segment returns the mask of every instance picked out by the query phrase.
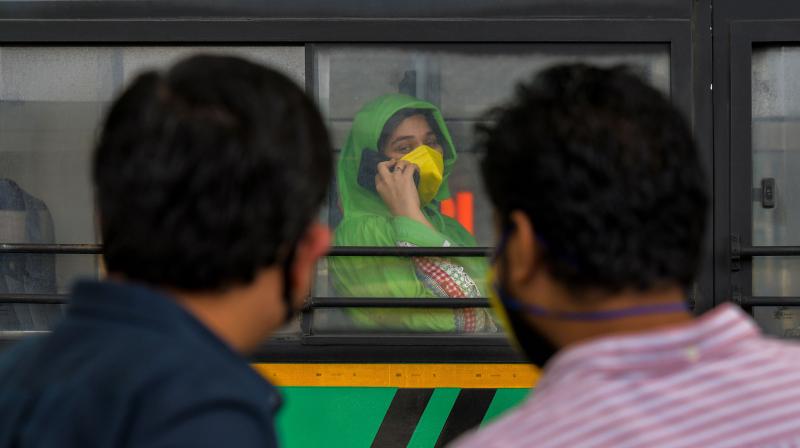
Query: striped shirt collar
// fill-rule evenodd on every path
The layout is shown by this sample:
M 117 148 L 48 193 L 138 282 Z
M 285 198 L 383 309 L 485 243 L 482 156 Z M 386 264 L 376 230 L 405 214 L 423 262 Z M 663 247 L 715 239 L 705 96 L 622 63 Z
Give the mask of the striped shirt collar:
M 680 369 L 704 359 L 722 356 L 740 342 L 759 337 L 761 332 L 752 320 L 739 308 L 727 302 L 706 313 L 690 323 L 665 329 L 614 336 L 603 337 L 579 344 L 561 351 L 545 367 L 542 379 L 537 386 L 537 391 L 542 392 L 566 376 L 572 377 L 575 372 L 617 373 L 632 372 L 642 372 L 648 370 Z

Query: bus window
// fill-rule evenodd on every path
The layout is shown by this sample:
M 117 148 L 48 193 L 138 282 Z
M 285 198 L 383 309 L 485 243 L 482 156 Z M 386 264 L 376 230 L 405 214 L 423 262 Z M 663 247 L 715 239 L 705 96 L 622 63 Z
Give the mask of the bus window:
M 573 44 L 533 45 L 404 45 L 322 45 L 313 47 L 313 90 L 330 126 L 337 155 L 336 179 L 325 216 L 334 230 L 334 244 L 340 247 L 361 246 L 390 249 L 427 247 L 432 248 L 485 247 L 494 245 L 490 204 L 480 182 L 479 155 L 474 151 L 473 128 L 488 119 L 484 113 L 511 93 L 517 82 L 550 65 L 573 60 L 604 65 L 628 64 L 661 90 L 669 94 L 669 48 L 660 44 L 631 45 Z M 486 257 L 451 257 L 433 254 L 426 256 L 331 256 L 319 269 L 315 294 L 319 303 L 326 297 L 349 298 L 408 299 L 409 308 L 321 308 L 314 311 L 313 329 L 318 332 L 411 332 L 497 334 L 497 321 L 486 308 L 411 308 L 415 299 L 480 299 L 488 296 L 486 281 L 488 265 Z M 412 205 L 386 192 L 393 179 L 375 181 L 377 163 L 388 160 L 389 166 L 402 166 L 403 159 L 418 166 L 418 174 L 414 179 L 417 196 Z M 383 193 L 376 182 L 384 182 Z
M 0 243 L 61 244 L 100 244 L 90 182 L 90 157 L 96 134 L 107 106 L 117 92 L 142 70 L 162 68 L 189 54 L 200 52 L 219 52 L 234 53 L 282 69 L 300 84 L 304 83 L 305 58 L 303 46 L 256 47 L 20 47 L 0 46 Z M 98 277 L 103 273 L 97 256 L 88 255 L 17 254 L 0 255 L 0 294 L 64 294 L 77 277 Z M 52 324 L 50 309 L 59 305 L 34 305 L 0 304 L 0 330 L 44 330 Z M 46 318 L 40 318 L 42 309 Z
M 796 137 L 800 127 L 800 79 L 796 74 L 800 66 L 800 47 L 793 46 L 754 47 L 752 54 L 752 179 L 754 192 L 760 192 L 752 207 L 752 242 L 754 246 L 800 246 L 800 190 L 795 179 L 800 169 L 800 142 Z M 754 257 L 752 267 L 753 296 L 781 297 L 800 296 L 800 259 L 789 257 Z M 754 315 L 766 332 L 781 337 L 800 337 L 800 307 L 753 307 Z

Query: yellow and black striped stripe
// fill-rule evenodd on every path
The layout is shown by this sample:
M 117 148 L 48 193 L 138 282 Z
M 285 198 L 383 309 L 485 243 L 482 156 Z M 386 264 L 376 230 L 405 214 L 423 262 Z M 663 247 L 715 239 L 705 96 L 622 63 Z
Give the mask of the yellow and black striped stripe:
M 466 431 L 479 425 L 483 422 L 497 393 L 497 389 L 528 389 L 534 386 L 540 374 L 536 368 L 523 364 L 255 364 L 255 368 L 272 383 L 281 387 L 384 388 L 397 388 L 372 442 L 373 447 L 405 447 L 422 427 L 421 422 L 436 389 L 459 389 L 445 419 L 443 414 L 434 438 L 436 447 L 444 446 Z

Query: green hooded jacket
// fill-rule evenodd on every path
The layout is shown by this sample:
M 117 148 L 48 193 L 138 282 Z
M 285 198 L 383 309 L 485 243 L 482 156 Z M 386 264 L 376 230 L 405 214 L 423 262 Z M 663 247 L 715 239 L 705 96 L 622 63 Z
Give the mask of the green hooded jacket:
M 439 210 L 439 202 L 450 197 L 447 181 L 457 158 L 452 139 L 439 110 L 433 104 L 405 95 L 391 94 L 379 97 L 362 108 L 355 117 L 351 131 L 339 158 L 337 178 L 343 217 L 335 232 L 334 242 L 338 246 L 387 246 L 410 245 L 422 247 L 475 246 L 475 241 L 472 235 L 455 220 L 442 215 Z M 377 150 L 378 140 L 386 122 L 397 112 L 404 109 L 429 109 L 439 127 L 444 153 L 444 173 L 443 182 L 434 200 L 423 207 L 422 211 L 435 230 L 407 217 L 394 217 L 377 194 L 358 185 L 357 180 L 362 150 Z M 369 257 L 331 257 L 330 262 L 334 287 L 341 296 L 425 298 L 437 297 L 417 277 L 413 260 L 409 258 Z M 362 328 L 408 329 L 422 331 L 453 331 L 455 327 L 455 312 L 450 309 L 352 309 L 349 316 Z M 486 266 L 484 259 L 462 257 L 450 261 L 463 267 L 482 292 Z

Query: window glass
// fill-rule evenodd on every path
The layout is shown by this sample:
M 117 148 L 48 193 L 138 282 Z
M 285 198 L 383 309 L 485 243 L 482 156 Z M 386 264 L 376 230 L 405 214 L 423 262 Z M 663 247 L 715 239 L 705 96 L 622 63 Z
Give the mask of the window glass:
M 198 51 L 236 53 L 281 69 L 303 86 L 305 59 L 303 47 L 79 47 L 0 47 L 0 243 L 41 243 L 52 244 L 99 243 L 90 178 L 90 154 L 106 107 L 123 86 L 144 69 L 163 68 L 180 58 Z M 0 254 L 0 294 L 34 293 L 39 294 L 65 293 L 76 276 L 97 277 L 100 269 L 97 257 L 80 255 L 25 254 Z M 0 305 L 0 329 L 41 329 L 46 326 L 56 305 Z
M 508 97 L 518 82 L 531 78 L 535 72 L 557 63 L 582 61 L 602 65 L 627 64 L 661 90 L 669 95 L 670 73 L 668 45 L 544 44 L 413 45 L 409 46 L 367 45 L 315 45 L 313 53 L 313 90 L 328 121 L 337 153 L 337 176 L 324 217 L 334 230 L 334 243 L 339 246 L 418 247 L 451 247 L 492 246 L 493 234 L 490 203 L 481 185 L 477 154 L 473 149 L 473 128 L 486 120 L 485 111 Z M 412 305 L 415 298 L 478 298 L 487 296 L 486 276 L 487 262 L 484 257 L 339 257 L 331 257 L 320 266 L 316 290 L 317 297 L 407 298 Z M 312 324 L 316 332 L 373 331 L 488 333 L 497 334 L 497 324 L 485 309 L 376 309 L 350 308 L 317 310 Z M 418 166 L 415 208 L 391 195 L 377 193 L 375 165 L 383 159 L 406 159 Z
M 754 47 L 752 55 L 752 110 L 753 222 L 752 239 L 755 246 L 800 246 L 800 185 L 795 181 L 800 169 L 800 88 L 800 78 L 796 75 L 800 69 L 800 47 L 791 46 Z M 753 261 L 753 296 L 800 296 L 800 259 L 793 257 L 755 257 Z M 776 335 L 791 337 L 800 337 L 800 307 L 755 307 L 754 314 L 766 331 Z

